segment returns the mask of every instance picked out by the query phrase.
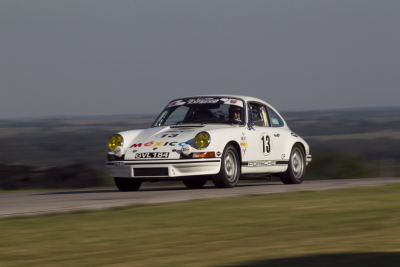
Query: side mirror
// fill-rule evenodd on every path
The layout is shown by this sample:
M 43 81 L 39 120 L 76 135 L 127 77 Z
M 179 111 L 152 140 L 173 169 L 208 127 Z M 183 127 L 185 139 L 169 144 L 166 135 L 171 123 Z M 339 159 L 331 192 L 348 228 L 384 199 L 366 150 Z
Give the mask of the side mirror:
M 253 130 L 251 129 L 256 130 L 252 127 L 254 126 L 254 122 L 250 122 L 246 125 L 248 126 L 248 130 Z

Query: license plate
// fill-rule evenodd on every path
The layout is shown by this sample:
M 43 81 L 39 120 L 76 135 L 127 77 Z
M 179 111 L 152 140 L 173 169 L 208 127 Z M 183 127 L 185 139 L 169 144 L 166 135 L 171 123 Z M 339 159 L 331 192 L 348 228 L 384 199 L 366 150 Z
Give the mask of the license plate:
M 148 153 L 136 153 L 135 158 L 168 158 L 169 156 L 169 152 L 152 152 Z

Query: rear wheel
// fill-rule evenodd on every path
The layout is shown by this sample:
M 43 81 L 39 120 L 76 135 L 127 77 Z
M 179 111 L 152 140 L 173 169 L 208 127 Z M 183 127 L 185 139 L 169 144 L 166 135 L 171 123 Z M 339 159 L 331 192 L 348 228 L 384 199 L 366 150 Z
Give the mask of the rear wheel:
M 224 150 L 222 157 L 221 167 L 220 171 L 217 175 L 213 176 L 212 180 L 215 186 L 219 188 L 231 188 L 235 186 L 239 180 L 240 172 L 239 157 L 237 152 L 233 145 L 227 145 Z
M 202 188 L 206 184 L 207 180 L 203 179 L 205 180 L 183 180 L 184 185 L 188 188 L 191 189 L 198 189 Z
M 119 190 L 124 192 L 133 191 L 137 191 L 140 187 L 142 182 L 140 181 L 138 181 L 132 178 L 119 178 L 115 177 L 114 180 L 116 185 Z
M 302 148 L 299 144 L 295 144 L 292 149 L 290 157 L 288 169 L 283 173 L 280 175 L 281 181 L 285 184 L 301 184 L 305 176 L 305 166 L 306 166 L 304 153 Z

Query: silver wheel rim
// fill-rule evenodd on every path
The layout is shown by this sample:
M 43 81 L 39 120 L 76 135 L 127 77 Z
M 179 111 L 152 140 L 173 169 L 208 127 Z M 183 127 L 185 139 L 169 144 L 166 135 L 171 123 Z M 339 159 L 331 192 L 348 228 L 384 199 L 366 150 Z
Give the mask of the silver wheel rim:
M 304 170 L 304 164 L 303 155 L 299 149 L 297 148 L 295 149 L 294 150 L 291 159 L 291 161 L 292 171 L 295 178 L 298 179 L 302 177 Z
M 235 154 L 230 150 L 226 153 L 225 161 L 224 159 L 225 171 L 226 175 L 229 182 L 233 182 L 236 180 L 237 172 L 237 163 Z

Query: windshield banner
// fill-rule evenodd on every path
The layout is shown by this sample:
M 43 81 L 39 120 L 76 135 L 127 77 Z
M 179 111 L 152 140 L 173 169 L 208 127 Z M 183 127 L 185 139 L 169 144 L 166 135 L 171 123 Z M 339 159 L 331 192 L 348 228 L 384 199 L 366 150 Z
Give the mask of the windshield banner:
M 170 103 L 167 107 L 179 106 L 187 104 L 226 104 L 233 105 L 241 107 L 243 107 L 243 103 L 241 100 L 225 98 L 192 98 L 194 99 L 189 99 L 177 100 Z

